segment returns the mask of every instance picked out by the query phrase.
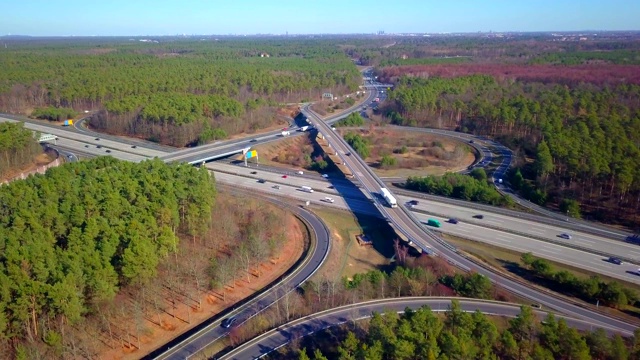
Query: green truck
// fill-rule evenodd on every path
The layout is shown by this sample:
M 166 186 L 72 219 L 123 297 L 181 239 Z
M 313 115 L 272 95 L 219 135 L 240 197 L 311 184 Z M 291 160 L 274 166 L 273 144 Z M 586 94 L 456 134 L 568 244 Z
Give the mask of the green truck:
M 428 219 L 427 224 L 429 226 L 437 227 L 437 228 L 441 227 L 441 223 L 438 220 L 434 219 Z

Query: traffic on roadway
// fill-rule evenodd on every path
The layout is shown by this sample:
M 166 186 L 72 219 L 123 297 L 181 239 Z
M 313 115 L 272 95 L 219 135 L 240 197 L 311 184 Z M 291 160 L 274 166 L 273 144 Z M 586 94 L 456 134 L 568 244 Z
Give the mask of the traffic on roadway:
M 330 327 L 371 317 L 373 312 L 382 313 L 389 311 L 404 313 L 406 308 L 416 310 L 423 306 L 429 306 L 433 312 L 445 312 L 450 308 L 452 298 L 458 300 L 462 311 L 472 312 L 479 310 L 485 314 L 509 317 L 514 317 L 519 314 L 521 305 L 508 303 L 459 298 L 418 297 L 410 298 L 404 297 L 369 301 L 340 307 L 310 315 L 278 327 L 242 344 L 220 357 L 220 359 L 235 359 L 240 360 L 260 358 L 290 343 L 294 340 L 317 332 Z M 557 314 L 553 314 L 558 318 L 564 319 L 569 326 L 585 331 L 590 331 L 599 325 L 587 319 L 578 319 Z M 541 321 L 547 316 L 548 312 L 543 310 L 534 309 L 533 312 Z M 604 327 L 605 331 L 610 334 L 618 332 L 614 329 Z M 629 336 L 633 333 L 623 332 L 623 335 Z

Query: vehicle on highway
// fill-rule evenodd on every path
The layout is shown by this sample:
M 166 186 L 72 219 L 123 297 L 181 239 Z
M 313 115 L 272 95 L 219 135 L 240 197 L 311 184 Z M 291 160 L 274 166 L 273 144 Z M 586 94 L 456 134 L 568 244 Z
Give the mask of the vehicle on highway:
M 389 207 L 393 208 L 397 207 L 397 202 L 394 196 L 390 193 L 388 189 L 384 188 L 381 188 L 380 194 L 383 198 Z
M 95 146 L 98 148 L 102 148 L 102 146 L 100 145 Z
M 107 149 L 106 152 L 107 153 L 111 153 L 111 150 Z
M 221 322 L 221 326 L 224 328 L 229 328 L 236 322 L 237 318 L 234 316 L 233 316 L 226 319 L 225 319 Z
M 297 174 L 302 175 L 305 173 L 302 171 L 298 171 Z
M 315 191 L 310 187 L 308 186 L 303 186 L 299 189 L 305 192 L 312 193 Z
M 532 306 L 531 307 L 538 309 L 542 309 L 542 308 L 541 304 L 535 303 L 530 305 Z
M 606 260 L 609 262 L 618 265 L 622 265 L 623 263 L 621 259 L 614 257 L 610 257 Z
M 261 183 L 266 183 L 266 180 L 264 179 L 260 179 L 256 182 Z
M 135 148 L 134 149 L 138 147 L 136 145 L 132 145 L 131 148 Z
M 480 214 L 476 214 L 478 215 L 474 215 L 473 218 L 479 219 L 483 219 L 484 217 L 484 215 Z
M 330 203 L 334 203 L 334 199 L 330 197 L 326 197 L 325 196 L 324 201 Z
M 95 138 L 96 141 L 99 141 L 101 139 L 99 138 Z
M 351 152 L 348 152 L 344 155 L 350 156 L 351 154 Z
M 257 171 L 251 171 L 250 174 L 257 174 Z
M 249 141 L 252 142 L 250 143 L 257 142 L 257 139 L 253 139 Z
M 281 188 L 280 185 L 274 185 L 273 188 L 279 190 Z
M 459 220 L 458 222 L 458 219 L 454 218 L 450 218 L 448 221 L 449 223 L 454 224 L 458 224 Z
M 288 178 L 288 175 L 284 174 L 286 175 L 282 175 L 282 178 L 286 178 L 284 179 Z
M 441 224 L 438 220 L 434 219 L 428 219 L 427 221 L 427 225 L 432 226 L 437 228 L 441 227 Z
M 473 144 L 474 142 L 474 140 L 469 140 L 469 143 Z
M 85 148 L 89 148 L 89 145 L 84 145 Z
M 420 203 L 419 202 L 418 200 L 412 200 L 408 202 L 409 205 L 416 206 Z
M 334 189 L 334 186 L 332 185 L 330 185 L 326 188 L 330 189 Z
M 571 239 L 572 237 L 571 235 L 566 233 L 563 233 L 559 235 L 557 236 L 564 239 Z
M 327 178 L 330 177 L 326 174 L 325 174 L 320 175 L 324 178 Z

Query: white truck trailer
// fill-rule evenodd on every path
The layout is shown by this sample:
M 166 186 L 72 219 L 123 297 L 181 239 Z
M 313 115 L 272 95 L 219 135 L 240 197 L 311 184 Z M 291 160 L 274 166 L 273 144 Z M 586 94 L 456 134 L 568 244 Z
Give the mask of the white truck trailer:
M 393 208 L 397 207 L 397 202 L 395 198 L 389 191 L 389 190 L 385 188 L 381 188 L 381 189 L 380 193 L 385 200 L 391 208 Z

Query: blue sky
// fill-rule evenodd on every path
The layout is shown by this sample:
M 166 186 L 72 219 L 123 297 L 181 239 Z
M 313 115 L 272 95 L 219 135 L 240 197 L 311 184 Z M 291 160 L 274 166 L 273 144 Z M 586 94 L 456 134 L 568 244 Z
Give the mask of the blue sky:
M 119 35 L 232 34 L 253 34 L 260 33 L 283 34 L 340 33 L 372 33 L 383 29 L 386 33 L 401 32 L 553 31 L 590 30 L 638 30 L 640 26 L 640 1 L 635 0 L 383 0 L 366 1 L 362 0 L 170 0 L 65 0 L 1 0 L 0 5 L 0 35 L 15 34 L 41 36 L 76 35 Z

